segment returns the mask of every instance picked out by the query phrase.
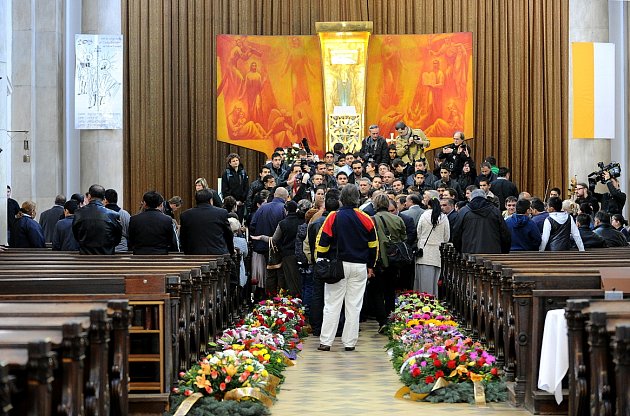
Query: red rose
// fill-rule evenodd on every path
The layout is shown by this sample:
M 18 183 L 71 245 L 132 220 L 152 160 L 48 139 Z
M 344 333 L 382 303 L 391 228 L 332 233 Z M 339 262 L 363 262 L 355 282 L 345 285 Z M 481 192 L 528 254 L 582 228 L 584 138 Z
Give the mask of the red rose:
M 425 379 L 425 383 L 428 384 L 433 383 L 435 380 L 433 376 L 427 376 Z
M 444 377 L 444 372 L 442 370 L 438 370 L 437 372 L 436 370 L 435 377 L 438 378 Z
M 485 358 L 482 357 L 477 360 L 477 365 L 480 367 L 484 365 L 486 361 L 485 362 Z
M 185 390 L 184 393 L 185 396 L 190 396 L 192 393 L 192 391 L 190 390 Z
M 441 367 L 442 364 L 440 360 L 436 359 L 435 359 L 433 363 L 435 367 Z
M 279 319 L 276 319 L 276 325 L 282 325 L 284 323 L 282 319 L 281 318 L 277 318 Z
M 436 359 L 437 357 L 437 353 L 432 353 L 430 356 L 431 359 Z
M 460 360 L 461 362 L 465 362 L 466 361 L 468 357 L 464 354 L 460 356 Z
M 456 366 L 456 364 L 455 360 L 449 360 L 447 363 L 447 367 L 450 369 L 454 369 Z
M 418 377 L 421 373 L 421 372 L 420 368 L 416 367 L 414 368 L 413 368 L 412 372 L 412 376 L 414 377 Z
M 498 374 L 498 369 L 495 367 L 494 366 L 491 370 L 491 374 L 494 376 L 497 376 Z
M 284 325 L 280 327 L 279 330 L 280 332 L 284 332 L 286 331 L 286 327 Z

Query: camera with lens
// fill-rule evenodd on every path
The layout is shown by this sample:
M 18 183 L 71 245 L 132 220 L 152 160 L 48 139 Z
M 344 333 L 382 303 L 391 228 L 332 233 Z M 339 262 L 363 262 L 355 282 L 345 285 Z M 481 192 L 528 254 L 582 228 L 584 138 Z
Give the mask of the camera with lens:
M 597 165 L 600 170 L 593 172 L 588 175 L 588 179 L 589 183 L 595 183 L 599 180 L 602 184 L 606 184 L 605 172 L 609 172 L 610 178 L 618 178 L 621 174 L 621 168 L 619 162 L 612 162 L 605 166 L 603 162 L 599 162 Z

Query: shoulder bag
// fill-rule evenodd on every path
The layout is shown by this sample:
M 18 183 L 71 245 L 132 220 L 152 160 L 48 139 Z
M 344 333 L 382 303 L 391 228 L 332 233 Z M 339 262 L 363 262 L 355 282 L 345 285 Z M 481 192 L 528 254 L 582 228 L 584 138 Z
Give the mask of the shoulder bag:
M 395 242 L 391 242 L 391 235 L 387 226 L 383 218 L 379 217 L 381 220 L 387 240 L 385 243 L 386 255 L 391 266 L 401 267 L 413 264 L 414 262 L 413 251 L 405 241 Z
M 282 256 L 279 249 L 275 243 L 273 242 L 273 238 L 269 238 L 269 246 L 267 262 L 266 268 L 269 270 L 279 269 L 282 265 Z

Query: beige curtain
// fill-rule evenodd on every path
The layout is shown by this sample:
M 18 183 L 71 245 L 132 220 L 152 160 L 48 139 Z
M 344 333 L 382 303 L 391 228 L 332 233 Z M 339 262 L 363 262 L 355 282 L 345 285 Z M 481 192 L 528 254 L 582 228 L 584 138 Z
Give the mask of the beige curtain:
M 217 34 L 285 35 L 296 34 L 314 34 L 315 21 L 373 20 L 375 34 L 420 34 L 467 31 L 473 32 L 473 66 L 475 118 L 474 123 L 475 138 L 471 143 L 477 165 L 488 155 L 495 155 L 500 166 L 510 166 L 519 189 L 541 196 L 549 179 L 551 186 L 563 187 L 567 181 L 568 71 L 568 0 L 205 0 L 122 0 L 122 8 L 126 69 L 124 152 L 125 200 L 138 202 L 146 190 L 155 189 L 169 196 L 180 194 L 189 207 L 193 202 L 193 180 L 203 175 L 214 187 L 225 166 L 225 155 L 234 151 L 241 155 L 253 181 L 265 157 L 257 152 L 218 142 L 215 135 L 216 117 L 214 106 L 216 97 L 215 38 Z

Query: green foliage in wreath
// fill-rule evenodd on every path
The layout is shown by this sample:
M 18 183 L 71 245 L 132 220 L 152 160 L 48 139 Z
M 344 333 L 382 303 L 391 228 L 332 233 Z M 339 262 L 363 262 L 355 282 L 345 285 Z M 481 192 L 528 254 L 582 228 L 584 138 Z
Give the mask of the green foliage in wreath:
M 452 383 L 445 387 L 437 390 L 433 392 L 423 400 L 433 403 L 474 403 L 474 389 L 472 381 L 462 383 Z M 485 394 L 486 402 L 503 402 L 507 400 L 507 387 L 505 381 L 496 381 L 484 382 Z M 410 386 L 411 390 L 416 393 L 429 393 L 435 383 L 427 384 L 421 383 Z
M 268 408 L 257 402 L 251 401 L 233 401 L 229 400 L 223 401 L 218 401 L 212 397 L 204 396 L 198 400 L 187 414 L 187 416 L 270 416 L 271 414 Z M 170 412 L 164 413 L 164 416 L 172 416 L 176 412 L 178 407 L 187 397 L 180 395 L 171 395 L 170 402 Z

